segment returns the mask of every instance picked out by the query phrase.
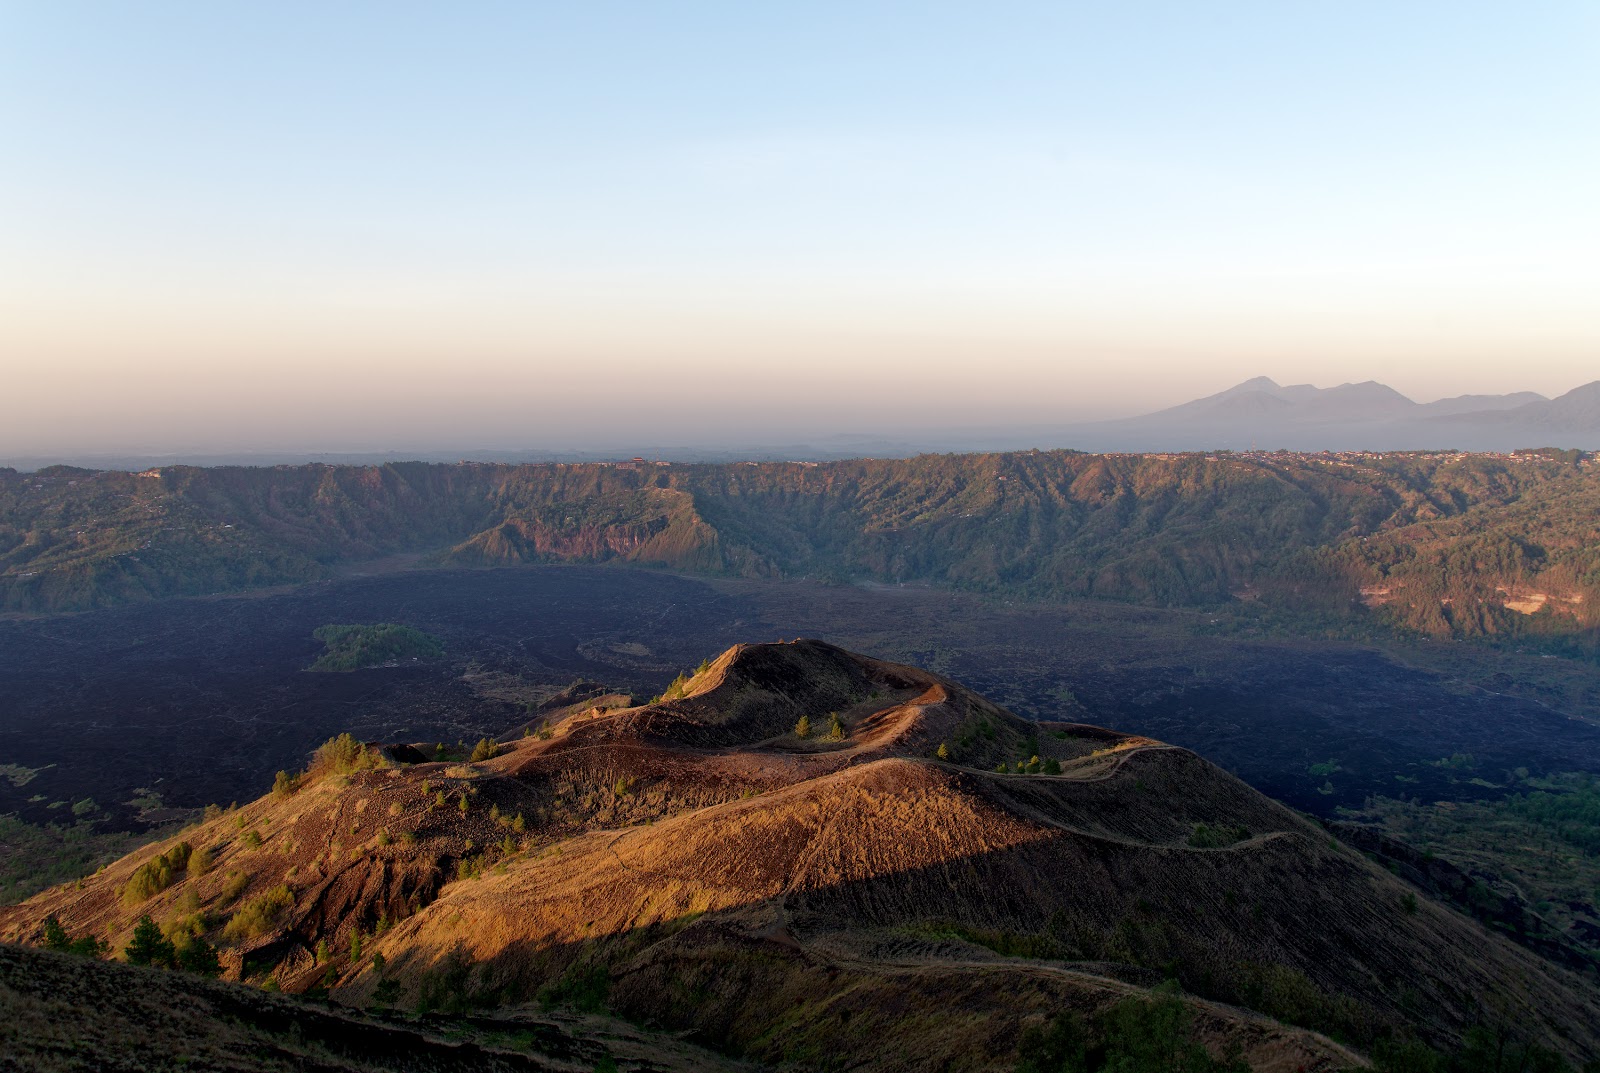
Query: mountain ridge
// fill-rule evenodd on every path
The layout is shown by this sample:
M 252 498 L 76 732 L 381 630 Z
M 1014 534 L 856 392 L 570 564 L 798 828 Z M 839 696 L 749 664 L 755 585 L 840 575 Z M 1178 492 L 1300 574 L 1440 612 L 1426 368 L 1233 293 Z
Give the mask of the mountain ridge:
M 1293 615 L 1327 615 L 1354 624 L 1371 621 L 1433 636 L 1522 638 L 1553 644 L 1585 638 L 1600 620 L 1600 551 L 1587 521 L 1600 506 L 1600 463 L 1582 452 L 1526 452 L 1511 456 L 1440 453 L 1092 455 L 1060 451 L 828 463 L 458 465 L 313 466 L 270 469 L 0 472 L 0 612 L 46 613 L 323 580 L 358 562 L 406 553 L 433 565 L 481 568 L 555 562 L 611 562 L 724 576 L 931 584 L 1045 600 L 1085 597 L 1196 607 L 1256 602 Z
M 1320 389 L 1308 384 L 1283 386 L 1266 376 L 1257 376 L 1217 393 L 1140 416 L 1068 426 L 1063 432 L 1062 444 L 1090 450 L 1202 450 L 1222 447 L 1301 450 L 1374 451 L 1452 448 L 1471 451 L 1503 451 L 1535 445 L 1600 448 L 1600 380 L 1581 385 L 1551 400 L 1534 392 L 1458 396 L 1420 404 L 1388 386 L 1372 380 Z

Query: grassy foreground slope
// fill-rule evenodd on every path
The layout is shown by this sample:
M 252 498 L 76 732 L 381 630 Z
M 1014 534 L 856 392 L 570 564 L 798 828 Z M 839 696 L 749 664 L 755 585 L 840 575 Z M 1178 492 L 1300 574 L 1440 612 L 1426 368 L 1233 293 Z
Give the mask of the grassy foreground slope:
M 96 935 L 122 950 L 147 915 L 180 943 L 216 944 L 227 976 L 360 1005 L 456 1012 L 516 1010 L 536 1001 L 601 1010 L 682 1032 L 742 1060 L 789 1068 L 1008 1070 L 1031 1032 L 1074 1013 L 1094 1046 L 1106 1042 L 1123 1011 L 1179 985 L 1190 1038 L 1220 1062 L 1233 1055 L 1256 1071 L 1333 1070 L 1360 1064 L 1360 1051 L 1411 1037 L 1454 1048 L 1478 1025 L 1507 1031 L 1578 1064 L 1600 1056 L 1595 984 L 1547 963 L 1433 901 L 1307 821 L 1185 750 L 1085 725 L 1028 723 L 941 676 L 808 641 L 734 647 L 652 705 L 572 708 L 532 735 L 442 760 L 429 748 L 332 743 L 309 773 L 282 779 L 273 794 L 0 914 L 0 939 L 39 943 L 51 915 L 73 936 Z
M 318 578 L 339 562 L 408 551 L 467 566 L 618 560 L 711 574 L 924 582 L 1035 597 L 1092 596 L 1179 606 L 1208 606 L 1240 598 L 1338 617 L 1368 615 L 1435 635 L 1578 635 L 1592 647 L 1600 614 L 1600 465 L 1585 456 L 1527 453 L 1512 456 L 1412 453 L 1381 455 L 1089 455 L 1072 452 L 1030 452 L 876 461 L 665 466 L 404 464 L 377 467 L 167 468 L 139 475 L 54 468 L 31 474 L 0 470 L 0 610 L 59 611 Z

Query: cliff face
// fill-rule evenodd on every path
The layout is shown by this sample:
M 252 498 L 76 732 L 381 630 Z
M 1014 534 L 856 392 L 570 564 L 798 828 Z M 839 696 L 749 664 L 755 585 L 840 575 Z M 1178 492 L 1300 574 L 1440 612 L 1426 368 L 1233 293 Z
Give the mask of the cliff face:
M 124 946 L 140 914 L 220 944 L 229 976 L 300 990 L 327 986 L 338 1001 L 445 1008 L 512 1007 L 535 998 L 599 1004 L 770 1063 L 830 1052 L 870 1069 L 1010 1069 L 1022 1029 L 1064 1009 L 1095 1019 L 1168 977 L 1185 987 L 1196 1037 L 1217 1052 L 1237 1045 L 1256 1069 L 1338 1069 L 1359 1060 L 1317 1031 L 1362 1043 L 1405 1031 L 1448 1045 L 1479 1021 L 1508 1025 L 1573 1058 L 1597 1055 L 1594 988 L 1429 899 L 1307 821 L 1185 750 L 1088 726 L 1027 723 L 950 680 L 810 641 L 732 648 L 658 704 L 617 708 L 576 706 L 487 759 L 440 756 L 425 742 L 380 754 L 354 745 L 298 783 L 183 834 L 193 854 L 154 885 L 149 876 L 178 843 L 161 844 L 0 914 L 0 938 L 38 942 L 46 915 Z

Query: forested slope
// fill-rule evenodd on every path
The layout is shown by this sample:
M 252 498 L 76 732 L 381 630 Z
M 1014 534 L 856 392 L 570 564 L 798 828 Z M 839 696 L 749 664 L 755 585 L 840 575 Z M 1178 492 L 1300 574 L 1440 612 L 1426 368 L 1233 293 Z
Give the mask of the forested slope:
M 1574 453 L 1326 455 L 1267 454 L 1091 455 L 1072 452 L 1028 452 L 843 462 L 704 465 L 389 465 L 376 467 L 166 468 L 141 475 L 56 468 L 29 475 L 0 469 L 0 609 L 29 612 L 80 609 L 129 601 L 316 579 L 339 562 L 421 551 L 450 566 L 495 566 L 537 562 L 618 560 L 712 574 L 922 582 L 1046 599 L 1080 595 L 1190 607 L 1254 598 L 1293 611 L 1368 615 L 1437 635 L 1568 634 L 1594 630 L 1600 591 L 1600 464 Z

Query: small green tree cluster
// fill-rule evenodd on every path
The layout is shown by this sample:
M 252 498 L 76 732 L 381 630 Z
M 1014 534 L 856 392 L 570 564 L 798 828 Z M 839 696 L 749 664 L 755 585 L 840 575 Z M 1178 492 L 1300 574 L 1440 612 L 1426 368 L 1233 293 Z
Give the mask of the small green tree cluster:
M 500 748 L 497 742 L 490 738 L 484 737 L 478 741 L 474 747 L 470 756 L 470 762 L 477 763 L 491 759 L 499 754 Z
M 434 659 L 443 655 L 443 647 L 437 638 L 410 627 L 389 623 L 369 625 L 326 625 L 313 631 L 313 636 L 324 643 L 327 651 L 308 668 L 313 671 L 349 671 L 405 659 Z
M 1443 1053 L 1412 1039 L 1390 1039 L 1381 1041 L 1372 1049 L 1373 1068 L 1379 1073 L 1573 1073 L 1573 1067 L 1557 1053 L 1538 1045 L 1521 1042 L 1508 1028 L 1478 1024 L 1469 1029 L 1462 1047 L 1452 1053 Z M 1583 1073 L 1600 1073 L 1600 1061 L 1592 1061 L 1583 1066 Z
M 186 869 L 193 851 L 190 844 L 184 841 L 140 866 L 123 887 L 120 896 L 123 904 L 131 908 L 140 904 L 171 885 Z
M 345 774 L 382 767 L 385 762 L 379 749 L 369 747 L 348 733 L 342 733 L 317 748 L 306 774 L 313 777 L 331 774 Z
M 690 674 L 680 673 L 673 680 L 659 698 L 663 702 L 682 698 L 685 694 L 692 677 Z
M 219 976 L 222 970 L 219 957 L 215 948 L 199 935 L 180 935 L 177 941 L 167 935 L 146 913 L 136 924 L 131 941 L 123 951 L 128 964 L 177 969 L 211 977 Z
M 1044 1025 L 1025 1028 L 1018 1045 L 1017 1073 L 1090 1073 L 1091 1069 L 1121 1073 L 1249 1073 L 1249 1066 L 1237 1052 L 1219 1060 L 1193 1039 L 1191 1009 L 1174 990 L 1162 988 L 1151 999 L 1129 998 L 1120 1002 L 1090 1026 L 1074 1014 L 1059 1014 Z
M 223 936 L 231 942 L 257 937 L 270 931 L 284 912 L 294 904 L 294 895 L 286 883 L 280 885 L 244 903 L 224 927 Z
M 44 920 L 44 944 L 46 948 L 60 952 L 95 958 L 99 958 L 109 951 L 109 945 L 91 933 L 74 939 L 60 923 L 56 914 L 52 913 Z
M 845 739 L 847 731 L 838 712 L 829 712 L 830 723 L 828 736 L 831 741 L 841 741 Z
M 573 966 L 560 979 L 540 990 L 538 999 L 547 1009 L 559 1005 L 568 1005 L 586 1013 L 599 1013 L 605 1009 L 611 983 L 608 969 L 605 965 Z

